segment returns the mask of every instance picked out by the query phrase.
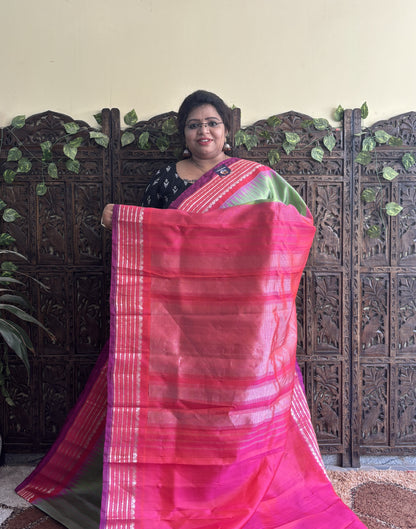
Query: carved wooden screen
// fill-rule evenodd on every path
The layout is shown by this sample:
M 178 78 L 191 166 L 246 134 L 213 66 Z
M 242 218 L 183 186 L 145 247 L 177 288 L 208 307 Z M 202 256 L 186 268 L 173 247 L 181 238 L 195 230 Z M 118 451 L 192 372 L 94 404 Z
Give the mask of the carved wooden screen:
M 379 185 L 372 164 L 364 168 L 355 161 L 361 143 L 359 110 L 345 112 L 342 129 L 331 129 L 336 143 L 331 153 L 327 150 L 322 163 L 311 158 L 311 148 L 329 131 L 320 131 L 309 125 L 311 117 L 292 112 L 257 122 L 242 132 L 257 139 L 248 151 L 241 143 L 240 112 L 235 109 L 230 139 L 234 155 L 270 164 L 297 189 L 311 209 L 317 228 L 315 240 L 300 286 L 298 298 L 298 360 L 303 372 L 312 418 L 322 452 L 341 456 L 344 465 L 358 465 L 360 453 L 407 454 L 416 448 L 416 397 L 414 388 L 416 375 L 415 319 L 416 248 L 415 173 L 404 171 L 399 161 L 403 152 L 416 149 L 413 113 L 375 126 L 404 138 L 406 145 L 400 148 L 377 147 L 378 161 L 390 161 L 401 175 L 385 188 L 386 199 L 401 202 L 405 209 L 400 216 L 389 221 L 388 230 L 377 240 L 368 239 L 363 230 L 374 212 L 371 204 L 363 205 L 361 198 L 363 187 Z M 129 130 L 135 134 L 135 141 L 122 148 L 119 110 L 102 111 L 103 129 L 111 138 L 107 150 L 90 141 L 88 124 L 78 122 L 84 141 L 79 150 L 80 174 L 69 173 L 60 159 L 61 176 L 56 180 L 47 177 L 48 193 L 37 198 L 34 187 L 41 177 L 40 162 L 29 175 L 21 175 L 11 186 L 3 183 L 0 198 L 15 207 L 25 217 L 9 226 L 17 241 L 15 247 L 29 257 L 29 264 L 20 267 L 51 287 L 51 293 L 44 293 L 34 284 L 29 290 L 40 317 L 57 336 L 57 344 L 51 344 L 42 333 L 32 333 L 37 351 L 29 384 L 22 366 L 16 362 L 14 374 L 17 384 L 13 393 L 17 406 L 13 408 L 2 407 L 0 419 L 8 451 L 43 451 L 52 443 L 81 390 L 101 348 L 108 336 L 108 305 L 110 236 L 99 227 L 100 215 L 105 202 L 138 204 L 147 183 L 158 168 L 176 159 L 181 147 L 178 137 L 165 126 L 176 114 L 170 112 L 139 123 Z M 48 112 L 32 117 L 18 134 L 21 141 L 40 154 L 39 141 L 57 141 L 56 152 L 58 159 L 63 140 L 63 123 L 73 120 L 67 116 Z M 295 151 L 288 154 L 281 147 L 288 132 L 297 133 L 301 139 Z M 16 145 L 16 139 L 4 128 L 4 145 Z M 149 133 L 149 146 L 145 145 L 143 133 Z M 162 142 L 155 146 L 162 130 Z M 276 163 L 276 148 L 281 155 Z
M 397 217 L 380 217 L 379 202 L 371 202 L 358 209 L 359 224 L 357 246 L 359 257 L 359 283 L 354 294 L 358 302 L 358 329 L 354 328 L 354 346 L 360 353 L 358 400 L 360 426 L 354 430 L 357 436 L 352 442 L 361 454 L 414 454 L 416 443 L 416 165 L 406 171 L 401 162 L 403 154 L 416 152 L 416 114 L 412 112 L 375 124 L 369 131 L 383 130 L 390 134 L 403 140 L 403 146 L 392 147 L 387 144 L 377 147 L 371 163 L 365 167 L 359 165 L 356 182 L 359 194 L 366 188 L 373 188 L 380 199 L 381 206 L 393 201 L 398 203 L 404 208 Z M 380 168 L 390 166 L 400 174 L 395 179 L 389 182 L 380 177 Z M 375 224 L 381 226 L 381 235 L 375 238 L 366 237 L 363 229 Z
M 48 112 L 30 117 L 23 128 L 12 132 L 10 128 L 3 130 L 3 147 L 18 146 L 25 154 L 28 149 L 34 166 L 29 174 L 19 174 L 14 184 L 1 184 L 1 198 L 23 216 L 5 228 L 17 239 L 14 247 L 29 258 L 29 263 L 19 263 L 19 270 L 29 274 L 47 285 L 51 291 L 45 292 L 36 283 L 28 282 L 28 297 L 38 309 L 37 316 L 56 336 L 56 344 L 52 343 L 43 332 L 30 331 L 36 351 L 33 358 L 29 383 L 24 368 L 20 362 L 12 366 L 13 382 L 11 393 L 16 406 L 12 408 L 3 405 L 1 421 L 7 448 L 15 452 L 26 451 L 38 452 L 46 449 L 53 442 L 84 385 L 107 335 L 108 291 L 109 278 L 108 259 L 110 246 L 108 237 L 100 227 L 100 216 L 103 206 L 111 199 L 110 152 L 89 139 L 90 126 L 78 121 L 79 131 L 76 136 L 84 138 L 77 157 L 80 162 L 79 174 L 66 170 L 62 148 L 67 136 L 63 124 L 73 121 L 70 117 Z M 47 140 L 54 144 L 52 152 L 58 167 L 59 177 L 54 179 L 44 175 L 45 169 L 41 162 L 42 152 L 39 145 Z M 36 195 L 36 183 L 47 180 L 48 192 L 42 197 Z M 103 113 L 103 130 L 109 133 L 109 111 Z M 2 170 L 12 164 L 5 162 Z

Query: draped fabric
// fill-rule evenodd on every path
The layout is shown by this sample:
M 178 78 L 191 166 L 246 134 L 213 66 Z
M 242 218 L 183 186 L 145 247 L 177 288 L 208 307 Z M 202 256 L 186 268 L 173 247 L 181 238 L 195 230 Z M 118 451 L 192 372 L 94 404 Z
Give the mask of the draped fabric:
M 116 205 L 113 216 L 113 256 L 111 299 L 111 328 L 108 369 L 105 350 L 64 431 L 40 467 L 18 488 L 18 493 L 71 528 L 98 527 L 97 497 L 102 491 L 100 529 L 189 529 L 360 528 L 364 525 L 336 496 L 324 470 L 296 364 L 296 294 L 315 231 L 309 211 L 297 193 L 285 181 L 267 167 L 237 159 L 228 159 L 201 178 L 166 210 Z M 103 383 L 103 373 L 108 371 L 108 385 Z M 102 487 L 97 475 L 103 467 Z

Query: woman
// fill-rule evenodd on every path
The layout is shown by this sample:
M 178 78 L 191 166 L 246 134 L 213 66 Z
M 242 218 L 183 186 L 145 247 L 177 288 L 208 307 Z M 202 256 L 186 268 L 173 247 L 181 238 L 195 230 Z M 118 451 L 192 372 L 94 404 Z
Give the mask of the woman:
M 302 199 L 282 178 L 266 166 L 228 156 L 224 151 L 231 113 L 218 96 L 201 90 L 187 97 L 179 110 L 178 125 L 190 157 L 160 171 L 144 193 L 143 207 L 108 205 L 103 212 L 102 225 L 113 229 L 113 265 L 111 303 L 111 332 L 106 390 L 107 360 L 103 353 L 85 391 L 54 447 L 37 470 L 18 488 L 21 495 L 71 528 L 94 527 L 108 528 L 255 529 L 277 528 L 336 529 L 365 527 L 336 496 L 326 476 L 309 415 L 296 364 L 296 320 L 295 297 L 314 234 L 312 219 Z M 99 481 L 104 463 L 103 482 Z M 101 498 L 101 519 L 98 512 Z

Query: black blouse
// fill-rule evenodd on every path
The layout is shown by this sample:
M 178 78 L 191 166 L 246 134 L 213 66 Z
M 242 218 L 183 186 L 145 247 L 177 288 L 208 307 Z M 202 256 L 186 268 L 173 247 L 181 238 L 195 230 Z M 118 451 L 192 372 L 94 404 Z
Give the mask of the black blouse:
M 169 165 L 159 170 L 158 170 L 154 178 L 146 188 L 142 199 L 141 206 L 163 209 L 168 208 L 171 203 L 193 183 L 181 179 L 177 173 L 175 165 Z

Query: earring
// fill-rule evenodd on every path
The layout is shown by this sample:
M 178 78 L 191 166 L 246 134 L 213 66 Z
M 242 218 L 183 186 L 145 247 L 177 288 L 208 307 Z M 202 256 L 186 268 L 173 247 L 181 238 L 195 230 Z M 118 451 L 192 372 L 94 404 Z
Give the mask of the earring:
M 224 145 L 223 150 L 224 152 L 228 152 L 231 151 L 231 147 L 229 143 L 227 141 Z
M 186 146 L 183 152 L 183 158 L 187 158 L 191 157 L 191 154 L 187 147 Z

